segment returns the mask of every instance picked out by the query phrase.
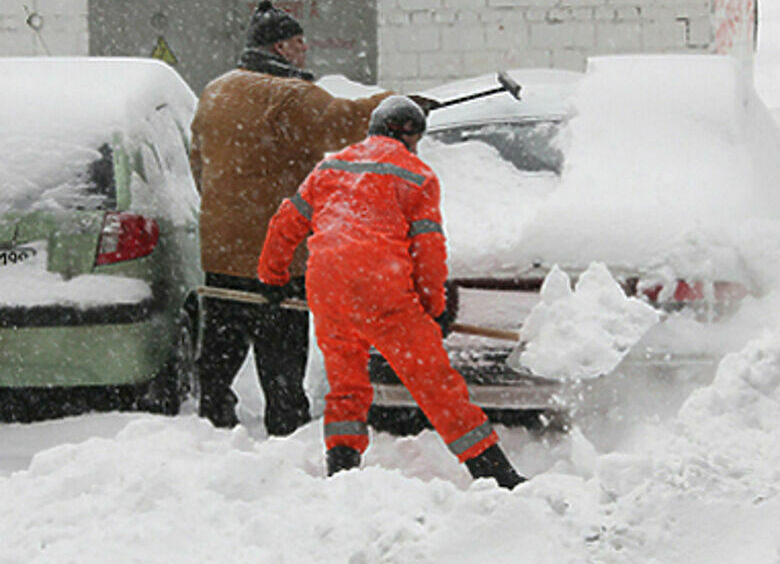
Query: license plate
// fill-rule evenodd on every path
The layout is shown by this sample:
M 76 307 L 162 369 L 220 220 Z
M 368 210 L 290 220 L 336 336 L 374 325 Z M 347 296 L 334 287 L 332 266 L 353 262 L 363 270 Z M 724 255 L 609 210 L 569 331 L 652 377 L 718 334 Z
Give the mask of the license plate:
M 32 268 L 33 269 L 46 269 L 47 245 L 46 241 L 38 241 L 5 248 L 0 247 L 0 271 Z

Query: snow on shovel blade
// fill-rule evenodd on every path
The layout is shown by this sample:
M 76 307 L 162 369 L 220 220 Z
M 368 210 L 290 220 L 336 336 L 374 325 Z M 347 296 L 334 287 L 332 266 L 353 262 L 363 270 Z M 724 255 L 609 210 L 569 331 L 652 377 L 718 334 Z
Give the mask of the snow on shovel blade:
M 592 379 L 612 372 L 648 330 L 660 321 L 660 314 L 649 305 L 633 297 L 628 297 L 603 264 L 593 263 L 582 275 L 573 290 L 568 275 L 556 266 L 548 273 L 540 291 L 541 300 L 524 321 L 520 335 L 522 342 L 507 358 L 507 366 L 516 372 L 542 376 L 547 379 L 570 380 Z

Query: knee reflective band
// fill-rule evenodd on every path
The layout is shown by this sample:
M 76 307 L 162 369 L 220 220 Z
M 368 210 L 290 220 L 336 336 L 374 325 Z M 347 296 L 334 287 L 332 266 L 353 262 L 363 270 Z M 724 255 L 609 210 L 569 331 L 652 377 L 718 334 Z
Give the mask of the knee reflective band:
M 334 422 L 326 423 L 324 427 L 324 433 L 326 438 L 334 436 L 349 435 L 368 435 L 368 430 L 366 422 L 354 421 L 342 421 L 340 422 Z
M 458 439 L 448 444 L 449 449 L 457 456 L 460 455 L 483 440 L 490 436 L 493 430 L 489 422 L 485 422 L 480 426 L 465 434 Z

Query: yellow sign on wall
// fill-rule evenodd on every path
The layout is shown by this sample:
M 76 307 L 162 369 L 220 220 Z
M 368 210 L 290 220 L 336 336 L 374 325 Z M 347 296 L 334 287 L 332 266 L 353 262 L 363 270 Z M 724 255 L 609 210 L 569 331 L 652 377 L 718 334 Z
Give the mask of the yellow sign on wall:
M 152 59 L 153 58 L 159 59 L 171 65 L 176 65 L 178 61 L 176 57 L 173 53 L 165 39 L 161 36 L 157 39 L 157 43 L 151 54 Z

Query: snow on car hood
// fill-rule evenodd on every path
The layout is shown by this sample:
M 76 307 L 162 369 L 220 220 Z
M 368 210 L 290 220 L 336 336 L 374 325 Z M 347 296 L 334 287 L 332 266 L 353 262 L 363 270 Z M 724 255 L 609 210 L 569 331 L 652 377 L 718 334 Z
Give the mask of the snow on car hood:
M 742 246 L 751 234 L 743 228 L 753 219 L 775 217 L 780 208 L 773 180 L 780 177 L 778 132 L 769 119 L 766 108 L 730 58 L 707 56 L 594 57 L 570 105 L 571 119 L 561 136 L 566 158 L 561 178 L 528 177 L 506 167 L 497 154 L 475 147 L 422 145 L 420 152 L 442 179 L 452 275 L 517 275 L 536 263 L 551 266 L 555 264 L 583 269 L 592 261 L 604 262 L 613 270 L 673 269 L 679 277 L 709 276 L 746 282 L 748 277 Z

